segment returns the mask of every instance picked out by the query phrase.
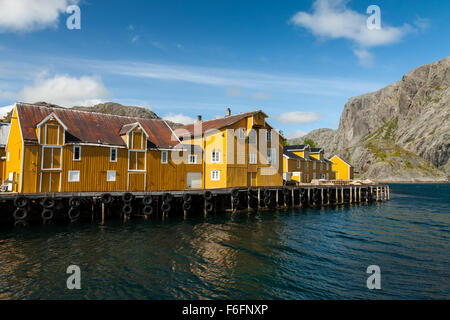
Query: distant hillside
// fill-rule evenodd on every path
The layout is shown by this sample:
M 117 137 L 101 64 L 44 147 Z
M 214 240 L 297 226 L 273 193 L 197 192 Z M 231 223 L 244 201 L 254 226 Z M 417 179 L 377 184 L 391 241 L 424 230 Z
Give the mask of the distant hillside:
M 75 106 L 69 109 L 90 112 L 94 112 L 114 115 L 134 117 L 140 118 L 153 119 L 161 119 L 158 115 L 146 108 L 134 106 L 125 106 L 117 103 L 111 102 L 106 102 L 89 107 L 81 106 Z M 44 102 L 35 102 L 36 105 L 46 106 L 56 108 L 63 108 L 57 105 L 51 104 Z M 173 129 L 177 128 L 183 125 L 183 124 L 176 123 L 166 120 L 169 126 Z
M 347 103 L 341 116 L 339 128 L 335 130 L 329 129 L 317 129 L 303 137 L 290 140 L 290 144 L 302 143 L 306 138 L 325 148 L 326 155 L 337 154 L 352 163 L 361 177 L 379 180 L 404 181 L 450 181 L 450 56 L 440 61 L 419 67 L 410 72 L 399 81 L 375 92 L 352 98 Z

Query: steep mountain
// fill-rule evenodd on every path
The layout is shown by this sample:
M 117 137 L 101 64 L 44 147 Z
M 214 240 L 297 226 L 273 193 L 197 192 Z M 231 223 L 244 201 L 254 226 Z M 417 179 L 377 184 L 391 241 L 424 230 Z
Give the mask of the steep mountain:
M 359 176 L 372 179 L 398 181 L 450 181 L 450 56 L 443 60 L 416 68 L 403 77 L 401 81 L 392 84 L 378 91 L 351 98 L 345 106 L 340 119 L 340 124 L 338 130 L 326 129 L 314 130 L 302 138 L 290 140 L 291 144 L 302 142 L 308 138 L 324 148 L 327 155 L 337 154 L 352 163 Z

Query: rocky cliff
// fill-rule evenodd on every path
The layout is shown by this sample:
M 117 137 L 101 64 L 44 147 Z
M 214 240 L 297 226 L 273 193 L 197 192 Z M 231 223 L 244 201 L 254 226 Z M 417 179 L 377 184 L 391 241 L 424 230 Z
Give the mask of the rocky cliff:
M 299 143 L 308 138 L 313 140 L 316 144 L 324 147 L 327 155 L 338 154 L 354 165 L 358 175 L 365 178 L 396 181 L 450 181 L 450 166 L 449 162 L 450 148 L 450 56 L 443 60 L 416 68 L 404 76 L 402 80 L 375 92 L 352 98 L 347 103 L 341 116 L 339 128 L 335 130 L 329 129 L 316 129 L 302 138 L 290 140 L 291 144 Z

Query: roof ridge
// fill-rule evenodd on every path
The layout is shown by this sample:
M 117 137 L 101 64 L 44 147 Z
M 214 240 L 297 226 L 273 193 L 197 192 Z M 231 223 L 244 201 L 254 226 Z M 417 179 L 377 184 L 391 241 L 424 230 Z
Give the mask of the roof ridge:
M 48 107 L 43 105 L 38 105 L 30 103 L 20 102 L 16 102 L 16 104 L 27 105 L 27 106 L 43 108 L 54 110 L 64 110 L 74 112 L 103 115 L 104 116 L 119 117 L 131 119 L 153 120 L 155 120 L 163 121 L 163 119 L 158 117 L 158 118 L 153 119 L 151 118 L 147 118 L 135 117 L 119 115 L 109 114 L 98 112 L 81 110 L 77 110 L 69 108 L 59 106 L 59 108 L 52 107 Z
M 253 110 L 255 111 L 243 112 L 236 114 L 228 116 L 224 116 L 224 117 L 207 120 L 201 121 L 201 123 L 203 123 L 220 120 L 233 117 L 246 115 L 249 114 L 253 114 L 259 112 L 261 112 L 261 110 Z M 192 123 L 188 124 L 181 127 L 191 126 L 189 125 L 193 125 L 196 123 Z

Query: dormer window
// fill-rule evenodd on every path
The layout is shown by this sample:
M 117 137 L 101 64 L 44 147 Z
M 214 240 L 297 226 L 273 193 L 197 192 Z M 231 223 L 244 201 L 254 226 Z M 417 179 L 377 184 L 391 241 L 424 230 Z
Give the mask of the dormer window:
M 272 140 L 272 134 L 271 130 L 267 130 L 267 142 L 271 142 Z

